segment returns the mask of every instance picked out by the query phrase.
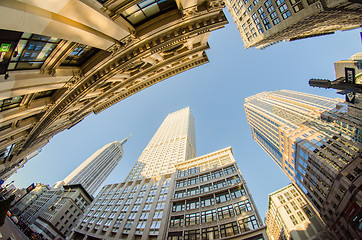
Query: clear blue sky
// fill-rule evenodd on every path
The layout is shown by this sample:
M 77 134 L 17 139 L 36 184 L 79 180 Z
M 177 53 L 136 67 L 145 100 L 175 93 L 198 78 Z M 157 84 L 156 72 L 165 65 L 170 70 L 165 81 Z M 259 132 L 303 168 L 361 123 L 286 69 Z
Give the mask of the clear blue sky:
M 244 98 L 263 91 L 271 91 L 281 89 L 287 89 L 310 93 L 334 98 L 343 96 L 336 94 L 335 90 L 312 88 L 308 85 L 309 78 L 319 78 L 334 79 L 334 62 L 348 59 L 352 55 L 361 51 L 360 29 L 323 36 L 278 44 L 261 51 L 253 48 L 245 50 L 240 36 L 230 15 L 226 13 L 230 23 L 225 28 L 212 32 L 209 39 L 211 49 L 206 52 L 211 62 L 168 79 L 136 94 L 97 115 L 91 115 L 74 127 L 57 135 L 45 146 L 40 154 L 31 160 L 11 178 L 17 187 L 22 188 L 38 182 L 52 185 L 56 182 L 63 179 L 92 154 L 104 145 L 116 140 L 121 140 L 132 133 L 133 135 L 125 145 L 123 158 L 104 184 L 118 183 L 124 180 L 127 174 L 168 113 L 189 106 L 195 118 L 197 152 L 198 156 L 230 146 L 232 147 L 235 158 L 251 192 L 260 214 L 263 219 L 267 210 L 268 194 L 285 186 L 290 182 L 284 174 L 264 151 L 252 139 L 249 125 L 247 124 L 243 106 Z

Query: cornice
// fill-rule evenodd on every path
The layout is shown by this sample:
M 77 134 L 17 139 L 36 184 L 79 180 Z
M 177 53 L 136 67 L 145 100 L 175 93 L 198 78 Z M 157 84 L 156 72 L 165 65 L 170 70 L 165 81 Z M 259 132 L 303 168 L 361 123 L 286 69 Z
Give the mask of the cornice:
M 99 63 L 96 67 L 84 74 L 75 74 L 66 85 L 68 90 L 62 98 L 58 99 L 42 117 L 29 134 L 22 148 L 26 148 L 32 145 L 32 142 L 69 108 L 87 94 L 103 84 L 108 79 L 129 68 L 136 62 L 145 57 L 162 50 L 176 43 L 211 30 L 223 27 L 227 22 L 225 15 L 221 11 L 201 20 L 189 21 L 183 25 L 172 29 L 168 32 L 150 39 L 145 39 L 141 41 L 135 38 L 127 39 L 128 43 L 116 47 L 114 53 Z M 161 76 L 150 81 L 141 87 L 136 88 L 129 92 L 108 102 L 108 103 L 97 108 L 94 112 L 97 113 L 127 97 L 147 87 L 163 80 L 178 73 L 199 65 L 207 61 L 207 58 L 190 64 L 176 70 L 170 70 Z

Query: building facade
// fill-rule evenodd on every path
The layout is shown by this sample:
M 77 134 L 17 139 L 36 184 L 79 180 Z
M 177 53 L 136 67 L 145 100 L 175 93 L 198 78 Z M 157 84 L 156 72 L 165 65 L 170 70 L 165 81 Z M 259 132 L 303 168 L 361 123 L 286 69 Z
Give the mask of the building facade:
M 45 145 L 54 135 L 77 124 L 87 116 L 93 113 L 97 114 L 124 99 L 169 77 L 208 62 L 206 51 L 209 47 L 207 41 L 211 31 L 222 28 L 227 22 L 222 10 L 224 3 L 220 0 L 205 1 L 163 0 L 144 1 L 136 0 L 129 1 L 121 0 L 114 1 L 94 0 L 75 1 L 77 0 L 55 1 L 7 0 L 0 3 L 0 12 L 4 20 L 0 24 L 1 33 L 0 41 L 2 45 L 1 54 L 0 74 L 4 78 L 0 84 L 0 153 L 4 152 L 0 160 L 0 177 L 25 156 Z
M 233 156 L 231 147 L 195 158 L 189 160 L 176 166 L 177 170 L 174 177 L 174 188 L 169 211 L 166 217 L 169 217 L 167 235 L 167 239 L 171 240 L 188 239 L 268 239 L 266 235 L 265 228 L 257 210 L 256 206 L 237 165 Z
M 123 156 L 123 144 L 127 141 L 128 137 L 120 142 L 116 141 L 108 144 L 104 146 L 93 154 L 79 166 L 62 181 L 58 182 L 54 187 L 59 187 L 62 185 L 66 185 L 81 184 L 84 189 L 91 195 L 95 193 L 104 181 L 118 164 Z
M 189 108 L 185 108 L 168 115 L 143 152 L 124 182 L 105 186 L 97 196 L 80 222 L 70 235 L 69 239 L 199 239 L 213 239 L 224 238 L 244 239 L 248 237 L 257 236 L 261 239 L 267 239 L 263 225 L 251 196 L 237 167 L 230 148 L 225 149 L 197 158 L 196 154 L 194 120 Z
M 37 199 L 46 191 L 50 189 L 51 188 L 47 185 L 41 184 L 42 183 L 37 183 L 34 189 L 33 189 L 27 194 L 18 202 L 14 205 L 11 209 L 12 214 L 16 215 L 20 215 L 23 211 L 24 213 L 28 207 Z
M 284 40 L 294 40 L 322 35 L 331 34 L 338 30 L 347 30 L 360 27 L 362 19 L 361 11 L 362 6 L 358 1 L 340 0 L 261 0 L 225 0 L 226 5 L 232 16 L 236 24 L 242 39 L 245 48 L 254 47 L 261 49 L 275 44 Z
M 330 237 L 323 222 L 304 198 L 304 197 L 293 184 L 289 184 L 289 185 L 270 194 L 269 193 L 268 206 L 268 211 L 266 215 L 266 219 L 267 233 L 270 240 L 285 240 L 292 239 L 296 240 L 313 239 L 330 239 Z
M 322 112 L 333 108 L 338 101 L 308 94 L 293 92 L 284 90 L 285 97 L 281 97 L 280 91 L 258 94 L 245 100 L 245 109 L 254 139 L 272 158 L 289 178 L 303 193 L 325 222 L 330 219 L 329 215 L 337 214 L 337 209 L 344 197 L 350 198 L 343 191 L 338 194 L 338 203 L 334 206 L 330 200 L 333 188 L 333 184 L 337 181 L 341 173 L 351 166 L 356 166 L 357 178 L 360 173 L 356 164 L 358 157 L 361 153 L 362 145 L 343 136 L 339 132 L 335 131 L 332 123 L 327 123 L 320 120 Z M 343 189 L 358 187 L 352 181 L 343 183 Z M 348 234 L 350 227 L 345 225 L 339 234 Z M 329 222 L 327 226 L 330 230 L 334 228 L 334 223 Z M 354 216 L 359 217 L 357 211 Z M 302 115 L 306 111 L 307 115 Z
M 85 189 L 79 183 L 74 185 L 66 185 L 63 187 L 64 191 L 59 195 L 57 197 L 50 207 L 45 210 L 35 221 L 31 227 L 39 233 L 43 234 L 43 236 L 52 239 L 61 239 L 65 240 L 74 226 L 78 223 L 78 221 L 82 216 L 85 210 L 93 200 L 93 197 L 89 195 Z

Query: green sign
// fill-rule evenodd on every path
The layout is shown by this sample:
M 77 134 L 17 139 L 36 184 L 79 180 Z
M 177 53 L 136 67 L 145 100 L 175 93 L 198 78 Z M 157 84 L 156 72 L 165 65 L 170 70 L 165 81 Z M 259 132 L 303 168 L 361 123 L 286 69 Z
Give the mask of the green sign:
M 2 43 L 0 48 L 0 52 L 8 52 L 10 50 L 11 44 L 6 43 Z

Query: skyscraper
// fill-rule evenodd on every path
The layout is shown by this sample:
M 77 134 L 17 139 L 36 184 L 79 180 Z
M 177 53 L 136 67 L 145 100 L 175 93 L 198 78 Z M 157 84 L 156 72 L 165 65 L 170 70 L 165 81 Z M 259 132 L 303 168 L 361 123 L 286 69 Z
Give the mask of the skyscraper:
M 347 30 L 359 27 L 362 20 L 361 11 L 362 5 L 357 1 L 339 0 L 337 1 L 325 0 L 232 0 L 224 0 L 236 24 L 242 39 L 245 48 L 253 47 L 264 48 L 285 40 L 293 41 L 294 40 L 322 35 L 331 34 L 338 30 Z
M 126 180 L 134 180 L 147 177 L 153 177 L 159 175 L 164 175 L 170 173 L 175 172 L 175 164 L 179 163 L 196 156 L 196 148 L 195 135 L 194 120 L 189 107 L 188 107 L 172 113 L 168 115 L 144 150 L 129 174 Z
M 244 239 L 257 236 L 261 239 L 266 239 L 265 227 L 264 227 L 250 193 L 233 157 L 231 148 L 224 149 L 196 158 L 195 133 L 194 120 L 188 107 L 168 115 L 159 128 L 141 155 L 124 182 L 104 186 L 91 205 L 80 222 L 70 235 L 69 239 L 83 239 L 87 238 L 98 239 L 200 239 L 201 235 L 203 239 L 230 238 Z
M 333 129 L 333 124 L 320 121 L 321 114 L 334 108 L 339 101 L 314 95 L 284 90 L 262 93 L 246 98 L 244 106 L 248 122 L 254 139 L 272 158 L 295 185 L 304 193 L 306 197 L 319 213 L 324 221 L 328 223 L 327 227 L 338 235 L 349 234 L 350 226 L 337 227 L 337 221 L 346 207 L 361 198 L 359 190 L 353 187 L 356 199 L 352 198 L 344 191 L 352 186 L 360 186 L 357 180 L 361 171 L 359 166 L 361 159 L 357 157 L 361 154 L 361 145 L 345 137 Z M 349 177 L 351 181 L 338 181 L 343 176 Z M 339 188 L 340 191 L 331 195 L 331 191 Z M 355 169 L 349 173 L 345 169 Z M 351 215 L 356 216 L 357 211 Z
M 127 141 L 128 137 L 120 142 L 116 141 L 108 144 L 104 146 L 93 154 L 79 166 L 62 181 L 58 182 L 56 186 L 64 185 L 68 185 L 81 184 L 86 191 L 91 195 L 93 195 L 113 170 L 117 166 L 123 155 L 123 144 Z
M 142 1 L 138 0 L 117 1 L 93 0 L 78 1 L 74 0 L 55 1 L 9 0 L 0 2 L 0 15 L 6 20 L 0 22 L 0 41 L 1 47 L 0 80 L 0 177 L 5 174 L 25 156 L 45 145 L 56 134 L 77 124 L 90 114 L 97 114 L 128 97 L 177 74 L 209 62 L 206 53 L 210 32 L 223 27 L 228 22 L 222 10 L 224 5 L 222 0 L 203 1 L 161 0 Z

